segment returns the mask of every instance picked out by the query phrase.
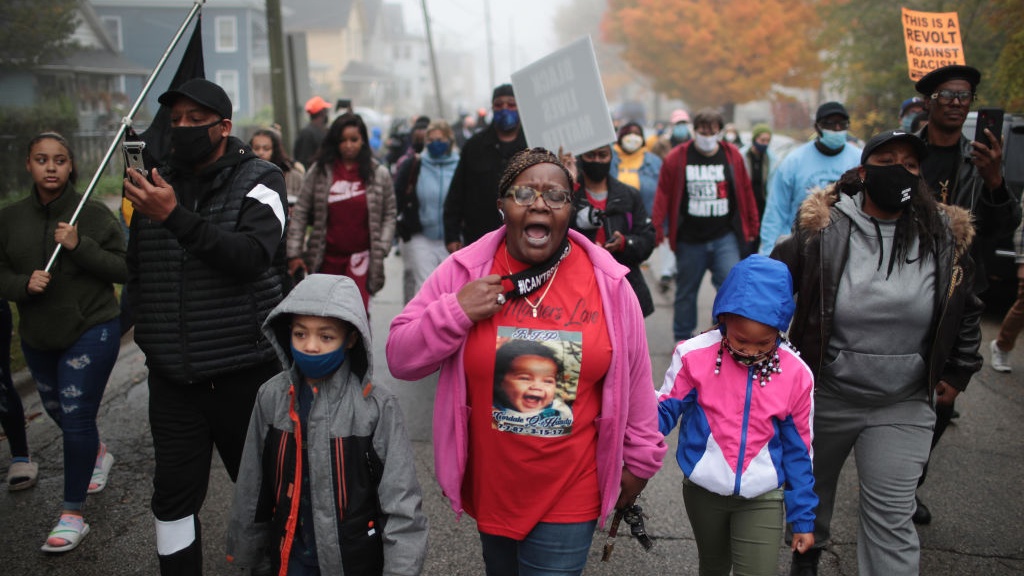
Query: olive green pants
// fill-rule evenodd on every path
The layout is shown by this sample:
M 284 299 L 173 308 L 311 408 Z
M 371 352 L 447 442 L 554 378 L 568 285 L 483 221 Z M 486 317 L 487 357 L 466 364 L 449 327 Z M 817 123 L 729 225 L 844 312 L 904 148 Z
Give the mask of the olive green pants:
M 778 574 L 779 548 L 783 532 L 783 492 L 781 488 L 751 499 L 734 496 L 722 496 L 706 490 L 684 479 L 683 494 L 686 511 L 694 533 L 699 555 L 699 575 L 704 576 L 728 576 L 732 568 L 734 576 L 773 576 Z

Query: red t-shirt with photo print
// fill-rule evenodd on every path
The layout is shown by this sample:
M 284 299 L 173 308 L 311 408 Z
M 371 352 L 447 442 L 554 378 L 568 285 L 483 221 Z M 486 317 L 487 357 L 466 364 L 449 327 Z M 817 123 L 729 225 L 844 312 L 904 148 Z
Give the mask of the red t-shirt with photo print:
M 611 361 L 611 346 L 599 292 L 591 263 L 585 252 L 574 243 L 568 256 L 562 261 L 555 276 L 527 298 L 536 305 L 540 299 L 537 318 L 523 297 L 510 299 L 497 315 L 477 323 L 468 335 L 465 353 L 470 418 L 468 466 L 462 489 L 463 505 L 483 533 L 522 540 L 539 522 L 568 523 L 591 521 L 600 515 L 600 497 L 596 460 L 597 428 L 604 379 Z M 549 348 L 562 365 L 554 400 L 542 410 L 531 408 L 524 412 L 502 405 L 502 394 L 495 395 L 495 360 L 498 349 L 516 339 L 538 342 Z M 503 243 L 496 253 L 492 274 L 506 275 L 529 267 L 509 256 Z

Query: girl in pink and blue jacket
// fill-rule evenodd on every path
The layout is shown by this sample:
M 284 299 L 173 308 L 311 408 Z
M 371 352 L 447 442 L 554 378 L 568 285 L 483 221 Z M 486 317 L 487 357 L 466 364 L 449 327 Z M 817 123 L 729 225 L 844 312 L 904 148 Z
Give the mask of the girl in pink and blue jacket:
M 735 266 L 719 289 L 712 309 L 718 327 L 678 344 L 659 395 L 660 430 L 666 435 L 680 422 L 677 461 L 684 474 L 684 503 L 695 535 L 702 574 L 776 574 L 782 527 L 783 502 L 793 534 L 792 549 L 804 552 L 813 546 L 814 510 L 817 505 L 812 468 L 813 377 L 809 369 L 779 333 L 786 331 L 795 309 L 791 276 L 785 264 L 754 254 Z

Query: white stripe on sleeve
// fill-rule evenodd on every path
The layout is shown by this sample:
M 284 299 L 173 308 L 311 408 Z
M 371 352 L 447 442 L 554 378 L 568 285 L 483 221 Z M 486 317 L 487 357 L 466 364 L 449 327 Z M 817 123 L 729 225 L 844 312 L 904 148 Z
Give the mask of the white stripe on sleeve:
M 251 198 L 258 201 L 271 208 L 279 221 L 281 226 L 281 236 L 284 237 L 286 218 L 284 208 L 281 202 L 279 193 L 261 183 L 246 194 L 247 198 Z

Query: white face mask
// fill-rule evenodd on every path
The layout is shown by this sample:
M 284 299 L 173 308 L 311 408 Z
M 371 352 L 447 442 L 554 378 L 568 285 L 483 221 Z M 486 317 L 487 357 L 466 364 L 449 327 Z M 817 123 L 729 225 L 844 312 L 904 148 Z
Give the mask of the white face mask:
M 718 146 L 718 140 L 717 136 L 707 136 L 699 134 L 695 134 L 694 144 L 699 151 L 710 154 L 716 150 Z
M 626 153 L 635 153 L 644 143 L 642 136 L 635 134 L 628 134 L 623 136 L 621 146 Z

